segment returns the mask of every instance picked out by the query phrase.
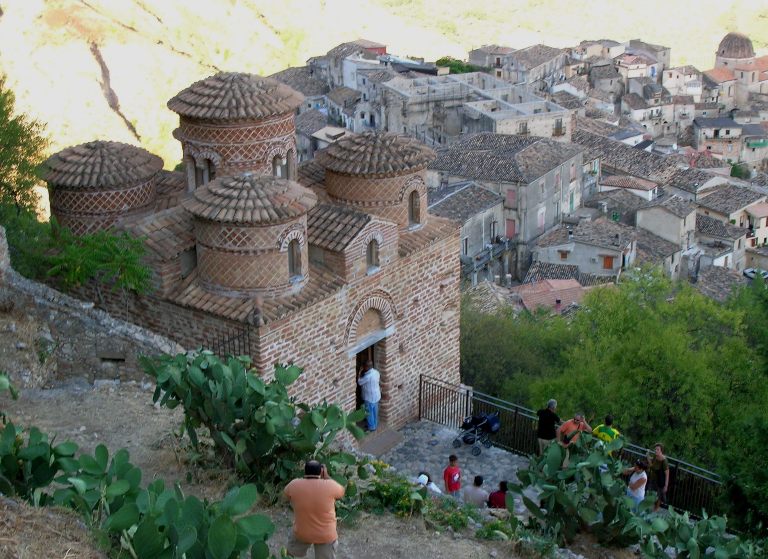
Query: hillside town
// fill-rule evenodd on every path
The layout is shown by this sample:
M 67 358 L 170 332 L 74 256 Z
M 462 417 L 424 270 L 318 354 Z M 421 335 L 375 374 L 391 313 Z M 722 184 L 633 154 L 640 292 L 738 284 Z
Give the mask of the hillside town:
M 507 478 L 527 465 L 519 455 L 547 457 L 540 422 L 548 409 L 558 461 L 554 474 L 569 467 L 567 424 L 577 436 L 590 427 L 582 412 L 560 421 L 553 398 L 538 413 L 493 397 L 483 402 L 464 378 L 463 295 L 470 293 L 483 313 L 514 318 L 541 314 L 562 324 L 578 313 L 589 293 L 618 292 L 627 275 L 648 270 L 696 289 L 708 306 L 725 300 L 739 287 L 768 278 L 768 54 L 758 55 L 749 36 L 729 31 L 713 49 L 711 69 L 672 65 L 672 49 L 644 41 L 584 40 L 572 47 L 483 45 L 466 53 L 465 61 L 445 58 L 433 62 L 389 52 L 387 44 L 365 39 L 346 42 L 268 77 L 244 72 L 216 72 L 179 90 L 166 104 L 179 121 L 172 135 L 184 153 L 178 166 L 138 146 L 99 138 L 48 155 L 39 172 L 50 194 L 50 215 L 76 239 L 107 232 L 140 241 L 149 289 L 109 289 L 91 280 L 62 285 L 49 277 L 37 283 L 14 271 L 4 229 L 0 226 L 0 302 L 50 326 L 48 332 L 60 375 L 85 375 L 90 383 L 113 374 L 118 381 L 144 379 L 148 352 L 184 353 L 197 347 L 204 359 L 238 355 L 261 376 L 238 387 L 245 393 L 263 379 L 284 382 L 294 367 L 302 369 L 290 381 L 290 413 L 280 426 L 297 438 L 303 421 L 314 435 L 332 423 L 307 406 L 338 406 L 337 418 L 365 409 L 341 444 L 366 456 L 386 456 L 414 472 L 412 488 L 428 490 L 433 470 L 459 471 L 457 452 L 470 473 L 502 462 L 509 472 L 491 471 L 498 508 L 536 517 L 536 492 L 507 501 Z M 709 488 L 721 484 L 716 474 L 678 460 L 674 474 L 681 511 L 716 505 Z M 252 441 L 210 436 L 233 450 L 230 469 L 252 451 Z M 619 436 L 609 412 L 603 427 L 613 434 L 599 448 L 608 461 L 622 446 L 610 446 Z M 205 414 L 212 418 L 238 379 L 223 381 Z M 156 410 L 176 395 L 160 385 L 174 376 L 170 372 L 155 386 Z M 493 448 L 492 436 L 505 428 L 519 447 Z M 306 460 L 307 478 L 329 478 L 326 466 Z M 628 450 L 637 454 L 632 477 L 649 468 L 642 446 Z M 594 467 L 598 479 L 609 467 L 575 460 L 570 471 Z M 34 386 L 33 374 L 26 369 L 11 380 Z M 417 460 L 402 431 L 423 445 Z M 475 477 L 480 509 L 491 502 Z M 664 444 L 652 447 L 668 472 Z M 185 417 L 187 432 L 209 424 Z M 295 446 L 312 453 L 325 439 Z M 459 488 L 445 479 L 445 492 L 459 498 Z M 360 478 L 381 468 L 365 461 Z M 42 367 L 48 346 L 34 346 Z M 423 419 L 434 422 L 420 431 L 412 424 Z M 503 411 L 479 413 L 487 403 Z
M 768 266 L 766 245 L 768 171 L 768 56 L 756 56 L 750 38 L 736 32 L 726 34 L 713 54 L 713 68 L 703 71 L 689 65 L 673 67 L 671 48 L 635 39 L 623 43 L 607 39 L 585 40 L 571 48 L 556 48 L 541 44 L 520 49 L 490 44 L 467 52 L 466 73 L 450 73 L 449 67 L 388 53 L 386 44 L 363 40 L 341 44 L 323 55 L 310 58 L 306 66 L 290 68 L 270 76 L 306 95 L 297 112 L 296 123 L 300 180 L 310 185 L 322 172 L 313 161 L 314 153 L 343 138 L 378 130 L 412 137 L 435 149 L 437 155 L 426 171 L 430 213 L 461 223 L 460 255 L 463 278 L 474 286 L 485 280 L 512 289 L 513 293 L 547 291 L 552 309 L 556 301 L 575 303 L 591 285 L 618 281 L 624 269 L 644 265 L 660 266 L 673 279 L 686 279 L 722 297 L 747 277 Z M 570 281 L 560 297 L 555 282 Z M 526 297 L 516 297 L 523 308 Z

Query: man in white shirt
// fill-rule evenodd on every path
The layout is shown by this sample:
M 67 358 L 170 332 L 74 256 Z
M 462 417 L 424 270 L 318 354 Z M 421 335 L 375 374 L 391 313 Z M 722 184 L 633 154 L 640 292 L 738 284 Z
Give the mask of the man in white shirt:
M 360 374 L 357 382 L 361 389 L 363 401 L 367 416 L 368 431 L 376 431 L 378 423 L 378 405 L 381 398 L 380 385 L 380 372 L 374 368 L 372 361 L 368 360 Z
M 484 508 L 487 504 L 489 493 L 482 488 L 484 480 L 483 477 L 478 475 L 474 479 L 473 485 L 464 489 L 463 499 L 465 503 L 471 504 L 480 508 Z

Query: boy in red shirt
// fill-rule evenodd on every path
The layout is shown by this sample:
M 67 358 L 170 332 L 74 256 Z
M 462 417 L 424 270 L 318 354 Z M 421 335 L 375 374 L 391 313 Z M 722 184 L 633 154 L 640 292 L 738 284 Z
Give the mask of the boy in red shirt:
M 461 486 L 461 471 L 458 465 L 458 457 L 455 455 L 449 455 L 449 465 L 444 469 L 443 476 L 446 492 L 457 499 L 459 497 Z

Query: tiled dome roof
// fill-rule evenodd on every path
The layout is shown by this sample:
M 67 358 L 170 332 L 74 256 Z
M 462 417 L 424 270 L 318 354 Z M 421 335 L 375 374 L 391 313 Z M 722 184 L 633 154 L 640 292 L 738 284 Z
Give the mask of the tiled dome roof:
M 746 35 L 736 32 L 731 32 L 726 35 L 719 44 L 717 54 L 722 57 L 740 59 L 749 58 L 753 58 L 755 54 L 751 40 Z
M 342 174 L 357 175 L 395 175 L 424 168 L 435 159 L 435 152 L 423 144 L 412 138 L 381 132 L 367 132 L 358 135 L 342 138 L 317 155 L 318 162 L 328 169 Z
M 217 222 L 243 224 L 257 224 L 280 223 L 303 215 L 316 204 L 317 198 L 313 192 L 296 182 L 269 176 L 257 176 L 250 173 L 237 176 L 217 179 L 197 189 L 191 198 L 185 199 L 182 203 L 189 212 L 198 217 Z
M 43 179 L 55 186 L 73 189 L 99 189 L 133 185 L 145 181 L 164 167 L 162 159 L 139 147 L 118 142 L 106 141 L 93 141 L 87 143 L 69 147 L 51 156 L 43 165 Z
M 288 86 L 273 79 L 245 73 L 226 73 L 222 72 L 195 83 L 178 93 L 167 102 L 168 108 L 182 116 L 201 119 L 228 120 L 263 118 L 278 114 L 291 113 L 303 102 L 303 96 Z

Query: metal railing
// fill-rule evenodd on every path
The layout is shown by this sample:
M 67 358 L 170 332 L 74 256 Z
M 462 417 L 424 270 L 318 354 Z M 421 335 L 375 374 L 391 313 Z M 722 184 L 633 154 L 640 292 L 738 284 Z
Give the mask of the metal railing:
M 463 419 L 472 415 L 498 413 L 501 424 L 499 432 L 493 435 L 493 445 L 522 456 L 529 456 L 538 452 L 536 432 L 538 421 L 536 411 L 475 391 L 468 387 L 455 385 L 421 374 L 419 393 L 419 418 L 460 430 Z M 675 458 L 667 457 L 670 467 L 670 479 L 668 495 L 669 505 L 697 516 L 705 509 L 711 515 L 722 511 L 719 500 L 722 490 L 722 482 L 717 474 L 697 466 Z M 630 463 L 641 457 L 653 456 L 652 450 L 629 443 L 622 449 L 621 458 Z
M 209 336 L 205 345 L 205 349 L 210 349 L 215 354 L 220 357 L 225 357 L 229 355 L 238 356 L 246 355 L 252 358 L 254 354 L 251 348 L 251 325 L 247 325 L 234 327 L 229 331 Z

